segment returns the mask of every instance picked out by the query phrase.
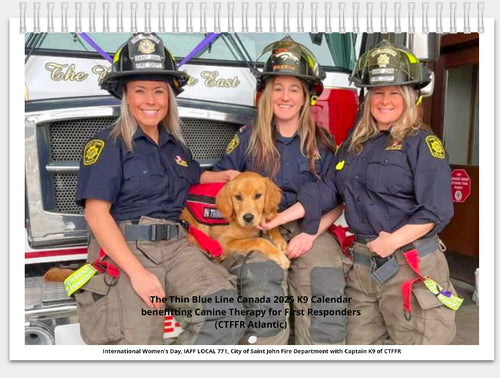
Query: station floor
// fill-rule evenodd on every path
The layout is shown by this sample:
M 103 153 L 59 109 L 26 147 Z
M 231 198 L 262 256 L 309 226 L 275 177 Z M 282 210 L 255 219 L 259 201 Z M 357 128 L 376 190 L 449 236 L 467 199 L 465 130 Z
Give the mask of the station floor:
M 460 283 L 454 282 L 457 292 L 465 300 L 456 314 L 456 322 L 457 332 L 455 338 L 451 344 L 454 345 L 479 345 L 479 305 L 474 302 L 472 298 L 474 293 L 470 289 L 458 287 Z

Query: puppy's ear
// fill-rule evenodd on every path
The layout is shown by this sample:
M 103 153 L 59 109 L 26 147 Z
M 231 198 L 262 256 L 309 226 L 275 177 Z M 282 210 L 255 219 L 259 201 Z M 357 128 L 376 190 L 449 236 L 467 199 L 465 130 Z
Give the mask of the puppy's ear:
M 266 194 L 264 208 L 264 219 L 269 220 L 275 217 L 281 200 L 281 190 L 273 181 L 266 177 Z
M 225 218 L 230 218 L 233 212 L 233 204 L 232 199 L 230 194 L 231 192 L 231 186 L 232 188 L 231 182 L 227 182 L 219 192 L 216 197 L 216 205 L 221 214 Z

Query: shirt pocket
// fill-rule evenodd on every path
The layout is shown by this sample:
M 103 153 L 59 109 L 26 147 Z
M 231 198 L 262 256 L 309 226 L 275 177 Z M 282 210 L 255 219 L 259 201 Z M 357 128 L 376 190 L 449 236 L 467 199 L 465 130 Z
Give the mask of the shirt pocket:
M 177 164 L 178 163 L 173 163 L 170 169 L 169 176 L 171 178 L 169 187 L 170 189 L 170 194 L 174 200 L 179 200 L 181 195 L 184 201 L 187 191 L 189 187 L 193 181 L 193 175 L 189 167 L 185 167 Z
M 143 179 L 149 175 L 149 170 L 146 163 L 145 159 L 141 157 L 135 157 L 127 161 L 126 161 L 123 167 L 123 176 L 124 182 L 121 190 L 125 193 L 135 194 L 136 195 L 142 193 L 142 185 Z
M 166 177 L 159 161 L 156 162 L 145 156 L 138 156 L 127 162 L 124 166 L 124 182 L 125 191 L 147 197 L 164 192 L 167 188 Z
M 406 154 L 399 151 L 390 151 L 381 154 L 367 164 L 366 183 L 368 188 L 376 192 L 391 194 L 406 194 L 411 195 L 413 188 L 413 176 L 407 158 Z
M 343 193 L 345 192 L 348 181 L 348 174 L 350 165 L 350 161 L 344 158 L 345 159 L 339 159 L 336 163 L 331 169 L 335 170 L 334 171 L 335 179 L 336 186 L 339 193 L 343 199 Z
M 299 161 L 299 169 L 301 180 L 301 184 L 305 184 L 316 180 L 316 176 L 310 171 L 309 162 L 309 161 L 304 158 Z M 322 167 L 322 162 L 321 160 L 316 160 L 315 162 L 315 166 L 316 172 L 318 175 L 321 171 Z

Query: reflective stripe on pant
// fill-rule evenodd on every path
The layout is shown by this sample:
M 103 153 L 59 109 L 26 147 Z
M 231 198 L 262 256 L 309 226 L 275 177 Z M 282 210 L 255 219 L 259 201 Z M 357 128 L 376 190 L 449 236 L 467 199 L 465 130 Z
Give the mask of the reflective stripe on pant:
M 288 273 L 288 285 L 290 294 L 294 297 L 294 318 L 295 344 L 300 345 L 323 344 L 343 344 L 345 340 L 346 316 L 338 314 L 347 308 L 346 299 L 344 295 L 345 281 L 345 273 L 351 268 L 351 260 L 344 256 L 336 239 L 326 231 L 317 238 L 309 252 L 291 261 L 291 266 Z M 300 228 L 295 221 L 281 228 L 283 236 L 288 241 L 300 232 Z M 326 303 L 322 298 L 341 298 L 341 302 Z M 307 303 L 302 303 L 298 297 L 308 297 Z M 330 315 L 334 313 L 338 315 Z
M 245 310 L 249 311 L 246 320 L 247 330 L 239 344 L 270 345 L 284 345 L 288 344 L 289 333 L 288 318 L 289 305 L 280 299 L 285 298 L 287 294 L 286 281 L 286 272 L 281 267 L 261 253 L 253 252 L 249 254 L 234 253 L 224 260 L 223 265 L 233 274 L 237 277 L 238 282 L 237 286 L 238 292 L 242 299 Z
M 173 314 L 184 330 L 174 343 L 183 345 L 236 344 L 245 331 L 244 327 L 227 327 L 216 329 L 216 323 L 222 321 L 235 321 L 230 324 L 243 324 L 244 318 L 238 315 L 231 315 L 229 310 L 234 308 L 242 310 L 243 306 L 236 302 L 235 278 L 223 267 L 211 261 L 199 250 L 191 245 L 185 238 L 182 231 L 182 237 L 161 241 L 128 241 L 127 244 L 134 255 L 147 270 L 155 275 L 163 285 L 167 296 L 175 296 L 186 300 L 168 301 L 166 307 L 177 310 Z M 81 292 L 75 295 L 79 309 L 82 337 L 88 344 L 163 344 L 163 315 L 147 315 L 149 309 L 135 292 L 127 275 L 122 270 L 115 286 L 108 286 L 104 281 L 105 274 L 97 275 L 83 287 Z M 94 261 L 98 254 L 99 246 L 93 238 L 89 245 L 89 261 Z M 143 224 L 171 223 L 171 222 L 143 217 L 139 223 Z M 206 298 L 211 296 L 213 300 L 194 303 L 193 297 Z M 202 309 L 211 315 L 195 315 L 195 309 Z M 215 303 L 214 297 L 221 298 L 219 304 Z M 125 224 L 120 229 L 124 230 Z
M 355 263 L 347 278 L 346 294 L 352 298 L 348 309 L 361 311 L 361 316 L 352 316 L 348 317 L 347 337 L 346 344 L 398 344 L 403 345 L 448 344 L 453 340 L 456 331 L 455 322 L 455 311 L 447 308 L 440 303 L 431 292 L 426 289 L 423 283 L 414 284 L 412 296 L 412 314 L 409 320 L 405 319 L 400 284 L 417 276 L 407 264 L 400 251 L 396 251 L 395 256 L 400 268 L 396 274 L 382 285 L 378 284 L 370 274 L 371 269 L 368 265 Z M 449 272 L 447 262 L 443 253 L 437 247 L 435 252 L 421 257 L 419 262 L 421 271 L 424 276 L 430 276 L 447 290 L 456 293 L 449 279 Z M 366 245 L 354 242 L 353 248 L 354 252 L 366 255 L 372 255 Z

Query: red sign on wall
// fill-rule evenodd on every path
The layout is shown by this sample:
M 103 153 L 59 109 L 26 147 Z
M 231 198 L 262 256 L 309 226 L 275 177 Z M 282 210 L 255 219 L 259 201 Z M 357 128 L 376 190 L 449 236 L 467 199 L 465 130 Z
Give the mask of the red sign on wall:
M 461 203 L 465 202 L 471 193 L 471 180 L 467 172 L 463 169 L 454 169 L 451 173 L 451 187 L 453 202 L 457 203 Z

